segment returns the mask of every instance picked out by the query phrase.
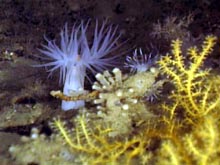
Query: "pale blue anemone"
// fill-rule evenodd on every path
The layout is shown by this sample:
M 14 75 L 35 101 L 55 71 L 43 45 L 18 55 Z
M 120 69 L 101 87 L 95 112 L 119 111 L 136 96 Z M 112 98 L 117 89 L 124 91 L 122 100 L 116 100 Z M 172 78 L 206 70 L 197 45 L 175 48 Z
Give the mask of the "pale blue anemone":
M 44 60 L 48 60 L 49 62 L 42 64 L 36 66 L 43 67 L 49 67 L 50 74 L 54 71 L 58 69 L 60 70 L 60 82 L 64 82 L 63 94 L 70 96 L 74 92 L 79 92 L 83 91 L 84 87 L 84 82 L 86 75 L 86 70 L 89 69 L 94 73 L 98 71 L 100 72 L 108 66 L 111 65 L 115 58 L 115 57 L 106 56 L 110 53 L 115 50 L 120 46 L 116 44 L 121 36 L 117 32 L 117 27 L 113 27 L 112 25 L 108 26 L 105 20 L 100 27 L 97 20 L 96 23 L 94 33 L 94 38 L 92 42 L 88 41 L 87 34 L 87 30 L 89 25 L 89 21 L 85 24 L 82 22 L 77 26 L 74 25 L 71 32 L 69 34 L 67 23 L 61 31 L 60 36 L 61 37 L 60 46 L 59 46 L 53 41 L 46 40 L 48 44 L 43 46 L 44 49 L 40 49 L 40 52 L 45 55 L 40 57 Z M 63 110 L 77 109 L 84 106 L 84 100 L 78 101 L 63 101 L 61 106 Z
M 141 48 L 137 49 L 135 49 L 133 53 L 133 54 L 132 58 L 131 56 L 127 56 L 126 59 L 125 66 L 126 68 L 130 68 L 130 72 L 134 73 L 137 72 L 144 72 L 148 70 L 154 65 L 156 60 L 158 59 L 158 55 L 153 52 L 153 51 L 149 54 L 144 54 Z

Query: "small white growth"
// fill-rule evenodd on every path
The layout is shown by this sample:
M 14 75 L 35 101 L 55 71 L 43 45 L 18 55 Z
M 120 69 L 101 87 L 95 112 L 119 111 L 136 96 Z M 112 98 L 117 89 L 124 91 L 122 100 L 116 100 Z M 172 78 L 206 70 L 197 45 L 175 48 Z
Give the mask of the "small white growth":
M 11 153 L 15 153 L 17 151 L 17 147 L 12 145 L 12 146 L 9 147 L 9 152 Z
M 104 102 L 104 99 L 96 99 L 92 102 L 94 102 L 94 104 L 100 104 Z
M 129 90 L 127 90 L 131 93 L 134 93 L 134 89 L 133 88 L 129 88 Z
M 98 91 L 102 90 L 102 86 L 101 88 L 100 84 L 97 83 L 99 82 L 94 82 L 93 86 L 92 84 L 92 89 L 94 90 L 98 90 Z
M 99 96 L 100 99 L 106 99 L 110 96 L 106 93 L 100 93 Z
M 36 128 L 32 128 L 31 131 L 31 137 L 30 135 L 31 139 L 37 139 L 39 136 L 39 130 Z
M 111 84 L 114 84 L 115 81 L 112 76 L 109 72 L 110 71 L 104 71 L 103 74 L 106 78 Z
M 74 156 L 70 151 L 63 149 L 62 151 L 61 149 L 59 156 L 65 160 L 68 161 L 73 161 L 75 157 Z
M 116 96 L 121 97 L 123 94 L 124 93 L 120 90 L 119 90 L 117 91 L 116 92 Z
M 120 82 L 121 84 L 122 80 L 122 74 L 120 69 L 116 68 L 114 68 L 112 72 L 114 73 L 115 77 L 115 81 Z
M 109 87 L 110 83 L 108 81 L 102 74 L 98 73 L 96 76 L 96 78 L 103 86 L 107 86 L 105 87 L 106 89 L 108 85 Z
M 108 89 L 107 86 L 103 85 L 102 88 L 104 89 Z
M 31 135 L 31 139 L 36 139 L 40 136 L 38 134 L 34 133 L 32 134 Z
M 156 73 L 156 69 L 157 70 L 155 67 L 151 67 L 150 70 L 151 73 Z
M 128 104 L 124 104 L 122 107 L 123 110 L 128 110 L 129 109 L 129 105 Z
M 127 101 L 133 104 L 135 104 L 139 101 L 137 99 L 133 99 L 129 98 L 128 100 L 127 98 Z
M 103 114 L 102 111 L 98 111 L 97 114 L 99 116 L 101 116 Z

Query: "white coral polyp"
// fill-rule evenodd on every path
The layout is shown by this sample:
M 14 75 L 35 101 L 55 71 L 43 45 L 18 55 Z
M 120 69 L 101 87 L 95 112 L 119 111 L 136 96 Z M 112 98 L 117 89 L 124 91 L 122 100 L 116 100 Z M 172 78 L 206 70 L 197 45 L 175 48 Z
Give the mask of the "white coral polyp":
M 85 25 L 82 21 L 79 26 L 73 26 L 71 33 L 69 35 L 67 24 L 65 25 L 60 34 L 61 38 L 60 47 L 53 41 L 46 40 L 48 44 L 47 45 L 43 45 L 44 49 L 40 49 L 40 52 L 46 56 L 40 58 L 44 60 L 49 60 L 49 62 L 47 63 L 37 65 L 35 66 L 42 67 L 50 67 L 49 71 L 50 74 L 54 71 L 58 69 L 60 70 L 60 82 L 64 83 L 63 93 L 68 96 L 71 96 L 71 91 L 75 91 L 73 92 L 76 93 L 84 88 L 84 82 L 86 75 L 86 68 L 90 69 L 94 73 L 97 71 L 101 71 L 107 67 L 107 66 L 111 65 L 115 57 L 106 57 L 109 53 L 117 49 L 120 45 L 115 46 L 121 34 L 116 35 L 117 27 L 113 28 L 113 26 L 106 26 L 107 21 L 104 21 L 99 30 L 98 20 L 96 23 L 94 34 L 94 38 L 92 44 L 90 44 L 87 38 L 86 33 L 88 27 L 89 21 Z M 84 100 L 78 101 L 62 101 L 62 109 L 64 110 L 77 109 L 84 106 Z

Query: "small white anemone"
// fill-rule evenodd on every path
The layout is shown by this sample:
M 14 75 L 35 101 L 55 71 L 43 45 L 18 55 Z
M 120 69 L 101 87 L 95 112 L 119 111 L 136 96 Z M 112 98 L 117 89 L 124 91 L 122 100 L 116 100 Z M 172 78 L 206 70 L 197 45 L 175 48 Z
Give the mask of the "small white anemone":
M 95 74 L 98 70 L 100 72 L 105 69 L 113 63 L 116 57 L 107 57 L 108 54 L 117 49 L 121 46 L 116 44 L 121 36 L 117 32 L 117 27 L 107 26 L 107 21 L 104 21 L 100 28 L 97 20 L 96 23 L 94 33 L 94 38 L 92 43 L 89 42 L 86 35 L 89 23 L 89 20 L 85 25 L 82 21 L 78 26 L 74 25 L 72 29 L 71 33 L 69 33 L 67 23 L 61 31 L 60 36 L 61 37 L 60 46 L 59 46 L 53 41 L 46 39 L 48 45 L 43 45 L 44 49 L 40 49 L 40 52 L 45 55 L 40 57 L 43 60 L 48 60 L 49 62 L 42 64 L 36 65 L 34 66 L 41 67 L 49 67 L 50 76 L 52 72 L 58 69 L 60 70 L 60 82 L 64 82 L 64 86 L 63 93 L 66 95 L 71 96 L 71 93 L 79 91 L 80 93 L 84 87 L 84 82 L 86 75 L 86 70 L 87 68 Z M 84 100 L 78 101 L 62 101 L 62 109 L 64 110 L 77 109 L 84 106 Z
M 147 54 L 149 55 L 143 53 L 142 49 L 140 47 L 139 49 L 135 49 L 134 53 L 133 51 L 133 56 L 131 57 L 132 56 L 127 56 L 126 58 L 125 67 L 130 68 L 130 70 L 132 73 L 137 72 L 144 72 L 150 69 L 154 64 L 158 56 L 156 56 L 158 55 L 151 52 L 150 54 Z

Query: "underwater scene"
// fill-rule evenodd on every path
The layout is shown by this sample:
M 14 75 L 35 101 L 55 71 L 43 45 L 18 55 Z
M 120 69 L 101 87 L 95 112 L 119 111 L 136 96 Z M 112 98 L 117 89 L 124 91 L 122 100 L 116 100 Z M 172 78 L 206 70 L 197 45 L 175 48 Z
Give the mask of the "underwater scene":
M 220 9 L 220 1 L 216 0 L 110 0 L 0 0 L 0 7 L 0 165 L 220 165 Z

